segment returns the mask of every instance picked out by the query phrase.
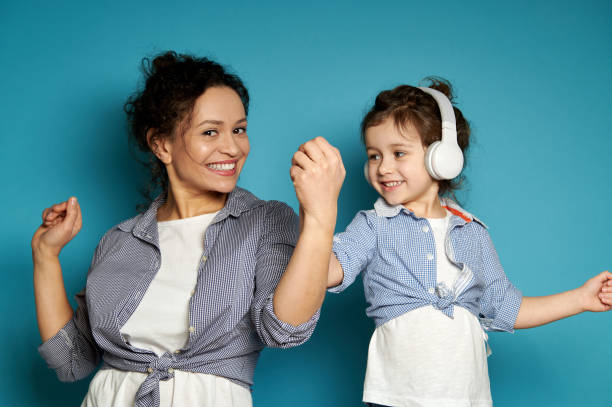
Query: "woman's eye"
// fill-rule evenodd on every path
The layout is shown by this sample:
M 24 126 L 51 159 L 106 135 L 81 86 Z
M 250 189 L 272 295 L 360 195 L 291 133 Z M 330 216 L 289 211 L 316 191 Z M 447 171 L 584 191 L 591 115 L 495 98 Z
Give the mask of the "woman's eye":
M 406 155 L 406 153 L 404 152 L 398 151 L 394 153 L 394 154 L 396 158 L 400 158 Z
M 218 134 L 219 133 L 215 130 L 207 130 L 202 133 L 202 134 L 206 136 L 214 136 Z
M 244 134 L 246 133 L 246 129 L 245 127 L 242 127 L 234 129 L 234 134 Z

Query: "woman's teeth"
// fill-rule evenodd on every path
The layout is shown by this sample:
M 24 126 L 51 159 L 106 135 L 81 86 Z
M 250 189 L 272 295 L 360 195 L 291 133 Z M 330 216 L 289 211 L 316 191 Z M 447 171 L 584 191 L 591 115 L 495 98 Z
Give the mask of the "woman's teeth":
M 399 181 L 394 181 L 390 182 L 383 182 L 382 184 L 387 187 L 394 187 L 399 185 L 403 182 Z
M 209 164 L 206 166 L 213 170 L 221 171 L 225 171 L 234 169 L 236 165 L 236 163 L 228 163 L 224 164 Z

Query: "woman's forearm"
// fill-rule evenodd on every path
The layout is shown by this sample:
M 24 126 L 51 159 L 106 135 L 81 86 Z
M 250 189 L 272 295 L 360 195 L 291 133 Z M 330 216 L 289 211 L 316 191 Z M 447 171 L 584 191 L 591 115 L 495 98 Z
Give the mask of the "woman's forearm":
M 292 325 L 296 326 L 308 321 L 321 306 L 324 299 L 327 286 L 329 265 L 335 221 L 335 213 L 333 218 L 323 224 L 312 218 L 301 216 L 302 230 L 293 254 L 285 271 L 275 291 L 273 304 L 275 313 L 279 319 Z
M 73 310 L 67 298 L 62 275 L 61 265 L 57 256 L 49 255 L 33 254 L 34 272 L 34 289 L 38 326 L 42 341 L 44 342 L 55 335 L 72 317 Z

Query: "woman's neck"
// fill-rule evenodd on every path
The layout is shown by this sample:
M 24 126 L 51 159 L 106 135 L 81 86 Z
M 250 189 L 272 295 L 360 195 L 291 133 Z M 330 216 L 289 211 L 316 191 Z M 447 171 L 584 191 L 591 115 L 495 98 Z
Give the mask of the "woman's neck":
M 182 219 L 214 212 L 218 211 L 224 207 L 228 194 L 218 192 L 194 193 L 186 191 L 175 191 L 170 186 L 166 202 L 157 209 L 157 221 L 164 221 Z

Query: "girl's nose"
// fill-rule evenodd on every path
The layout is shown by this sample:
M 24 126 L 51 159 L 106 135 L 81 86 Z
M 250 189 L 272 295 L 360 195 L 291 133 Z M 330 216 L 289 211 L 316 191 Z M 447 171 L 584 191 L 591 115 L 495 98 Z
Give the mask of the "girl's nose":
M 393 168 L 392 162 L 383 158 L 380 163 L 378 167 L 378 173 L 382 175 L 387 174 L 391 172 Z

